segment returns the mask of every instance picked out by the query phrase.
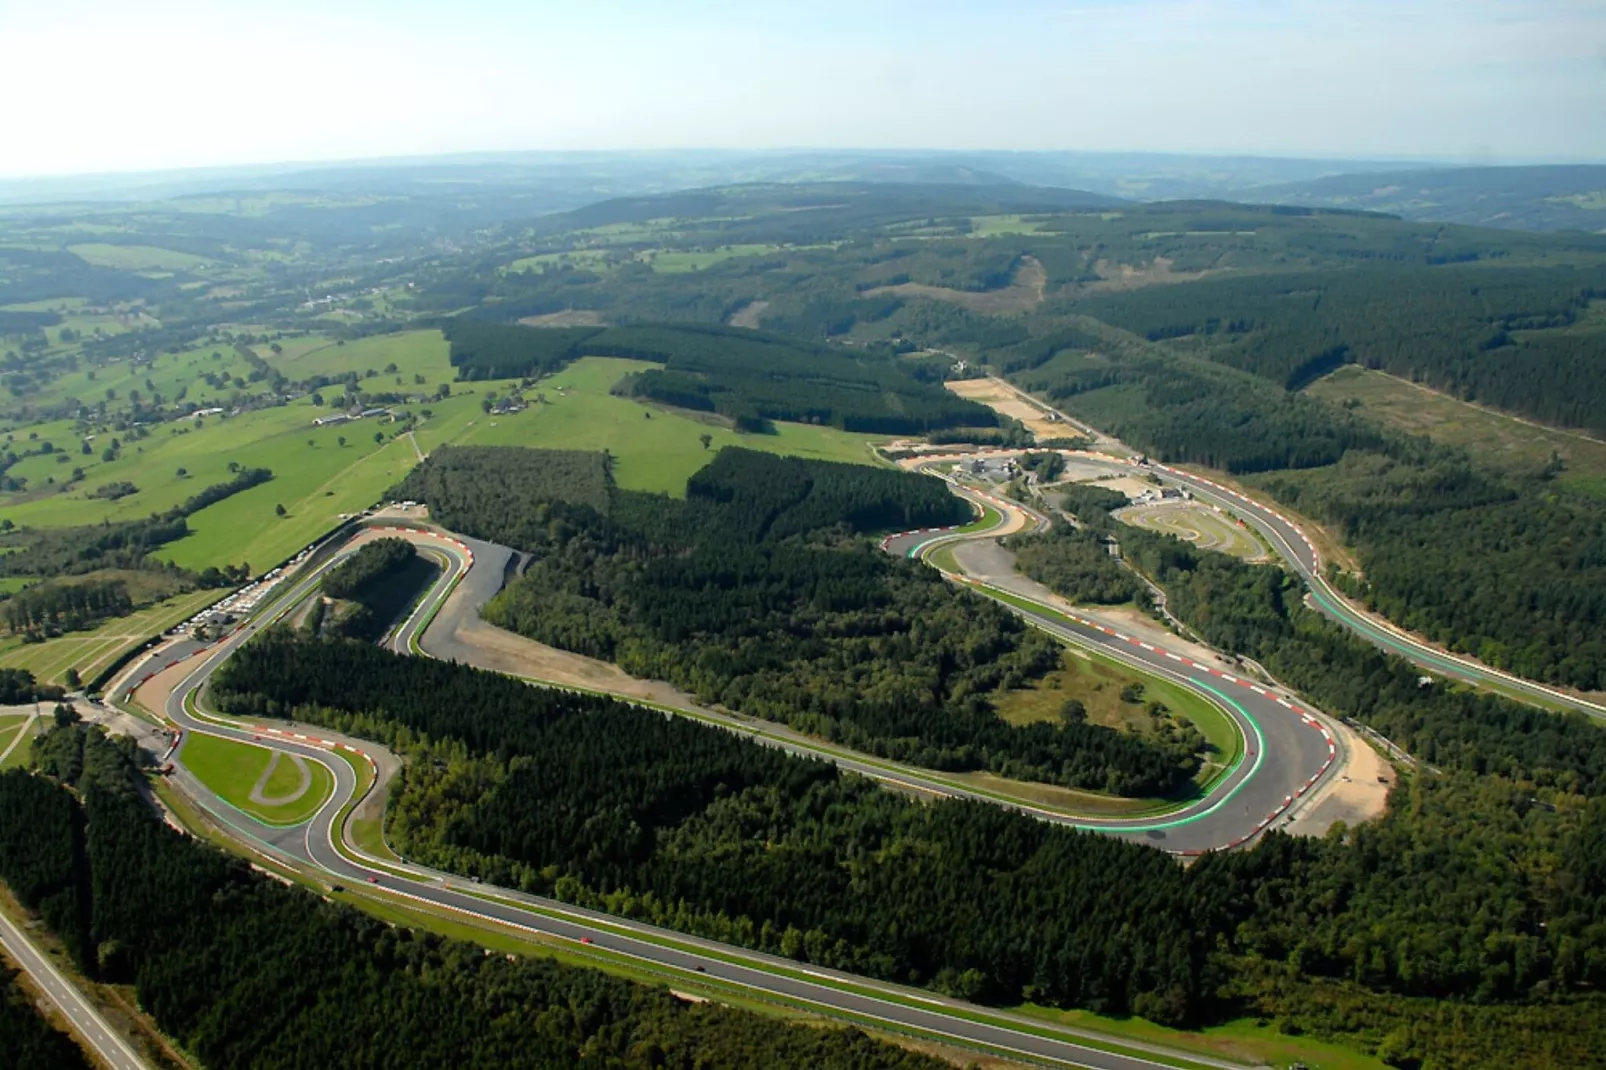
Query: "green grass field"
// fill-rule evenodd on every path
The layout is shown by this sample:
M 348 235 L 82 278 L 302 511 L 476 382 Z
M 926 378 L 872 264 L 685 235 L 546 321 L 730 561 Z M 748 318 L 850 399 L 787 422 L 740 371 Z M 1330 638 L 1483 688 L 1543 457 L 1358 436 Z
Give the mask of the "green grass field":
M 1285 1067 L 1301 1062 L 1311 1070 L 1382 1070 L 1387 1065 L 1374 1057 L 1337 1044 L 1303 1036 L 1290 1036 L 1280 1033 L 1275 1023 L 1254 1019 L 1238 1019 L 1196 1031 L 1173 1030 L 1138 1017 L 1117 1018 L 1080 1010 L 1063 1010 L 1028 1004 L 1014 1009 L 1019 1013 L 1048 1022 L 1093 1030 L 1142 1043 L 1153 1043 L 1253 1065 Z
M 41 682 L 65 684 L 64 675 L 69 668 L 75 669 L 86 684 L 131 647 L 179 623 L 227 593 L 219 590 L 197 590 L 178 595 L 140 610 L 133 614 L 106 622 L 95 630 L 71 633 L 39 643 L 23 643 L 19 637 L 8 637 L 0 642 L 0 667 L 28 669 Z
M 231 479 L 229 464 L 269 468 L 275 478 L 190 516 L 191 535 L 160 549 L 155 556 L 191 569 L 247 562 L 260 572 L 286 558 L 352 513 L 373 504 L 419 460 L 412 441 L 394 437 L 397 425 L 372 419 L 318 429 L 311 424 L 330 411 L 301 399 L 280 407 L 156 425 L 147 439 L 125 441 L 116 460 L 101 460 L 102 436 L 91 441 L 91 455 L 82 454 L 73 424 L 64 421 L 8 430 L 18 452 L 50 440 L 60 453 L 24 458 L 10 472 L 29 479 L 27 492 L 0 496 L 0 509 L 18 526 L 67 527 L 137 519 L 174 507 L 204 488 Z M 621 487 L 682 494 L 685 480 L 726 444 L 835 461 L 870 463 L 873 437 L 806 425 L 778 424 L 774 435 L 739 435 L 725 427 L 609 395 L 608 391 L 626 372 L 651 365 L 608 358 L 585 358 L 527 392 L 548 399 L 514 415 L 490 416 L 480 408 L 488 392 L 506 395 L 518 382 L 459 383 L 447 400 L 405 407 L 421 417 L 415 440 L 425 453 L 447 442 L 613 451 Z M 376 376 L 373 389 L 393 388 L 397 377 L 411 390 L 413 373 L 426 375 L 429 390 L 452 377 L 440 333 L 420 330 L 319 349 L 314 338 L 294 340 L 277 359 L 294 365 L 312 361 L 296 375 L 397 366 L 398 372 Z M 243 360 L 229 350 L 215 363 L 206 349 L 160 358 L 151 375 L 183 377 L 214 366 L 246 370 Z M 138 491 L 113 501 L 89 496 L 98 487 L 126 480 Z M 116 380 L 118 396 L 144 387 L 144 374 Z M 73 468 L 83 468 L 84 480 L 63 490 Z
M 0 763 L 0 772 L 7 769 L 27 767 L 31 762 L 31 737 L 37 735 L 47 722 L 48 718 L 41 718 L 34 721 L 30 730 L 26 718 L 7 718 L 8 724 L 0 725 L 0 754 L 4 754 L 10 747 L 10 752 Z M 28 734 L 19 741 L 18 736 L 23 733 Z
M 311 818 L 333 792 L 333 779 L 327 770 L 315 762 L 308 762 L 313 781 L 304 796 L 294 802 L 276 806 L 264 806 L 251 801 L 252 790 L 268 766 L 273 753 L 267 748 L 192 732 L 188 737 L 180 754 L 181 762 L 207 787 L 236 808 L 270 825 L 287 826 L 299 824 Z M 293 764 L 282 759 L 264 787 L 264 794 L 270 798 L 286 794 L 299 786 L 300 777 Z
M 971 237 L 982 238 L 1021 234 L 1033 234 L 1041 232 L 1041 223 L 1028 221 L 1017 213 L 1001 215 L 979 216 L 970 219 L 973 228 L 970 233 Z
M 1566 467 L 1555 480 L 1555 485 L 1606 499 L 1606 443 L 1575 432 L 1548 428 L 1484 409 L 1388 375 L 1354 366 L 1346 366 L 1306 388 L 1307 393 L 1328 401 L 1355 406 L 1361 414 L 1407 432 L 1426 435 L 1434 441 L 1466 450 L 1476 461 L 1517 478 L 1534 478 L 1556 452 L 1563 456 Z
M 68 246 L 68 250 L 92 265 L 125 270 L 152 270 L 169 271 L 186 270 L 210 263 L 207 258 L 155 246 L 139 245 L 115 245 L 100 243 L 85 243 Z
M 359 388 L 370 392 L 431 393 L 439 383 L 453 381 L 455 373 L 448 360 L 448 346 L 440 331 L 410 331 L 398 334 L 378 335 L 342 344 L 326 337 L 317 335 L 280 342 L 282 352 L 276 356 L 265 346 L 254 347 L 256 352 L 293 380 L 305 380 L 315 375 L 335 377 L 351 372 L 359 374 Z M 427 385 L 414 384 L 414 374 L 424 374 Z M 389 365 L 395 365 L 396 372 L 385 372 Z
M 544 393 L 548 404 L 532 404 L 522 413 L 494 417 L 481 414 L 476 397 L 458 395 L 433 407 L 438 417 L 417 434 L 424 449 L 430 450 L 444 442 L 611 451 L 617 459 L 615 474 L 621 488 L 680 494 L 688 477 L 708 462 L 721 447 L 730 445 L 825 460 L 871 463 L 870 444 L 885 438 L 799 424 L 777 424 L 775 435 L 740 435 L 730 429 L 607 394 L 610 387 L 627 373 L 654 365 L 623 359 L 588 357 L 538 384 L 527 396 Z M 498 384 L 478 383 L 465 385 L 464 390 L 495 389 Z M 712 437 L 707 450 L 699 439 L 704 433 Z
M 683 273 L 701 270 L 730 259 L 759 256 L 779 251 L 786 247 L 770 244 L 734 244 L 707 251 L 657 250 L 642 254 L 641 258 L 650 264 L 656 272 L 669 273 Z
M 1063 667 L 1043 678 L 1036 687 L 1005 692 L 993 697 L 999 716 L 1014 725 L 1057 720 L 1065 702 L 1075 697 L 1085 705 L 1088 722 L 1126 731 L 1143 732 L 1150 728 L 1147 704 L 1156 701 L 1192 722 L 1210 743 L 1214 751 L 1195 779 L 1206 782 L 1241 753 L 1242 745 L 1237 732 L 1225 715 L 1202 697 L 1181 686 L 1079 648 L 1066 649 Z M 1126 702 L 1121 697 L 1123 689 L 1134 685 L 1142 690 L 1138 702 Z
M 1243 751 L 1243 741 L 1235 725 L 1223 710 L 1192 690 L 1160 677 L 1139 671 L 1094 652 L 1072 648 L 1067 657 L 1084 658 L 1087 664 L 1076 668 L 1076 675 L 1086 680 L 1088 688 L 1112 678 L 1105 674 L 1129 675 L 1144 685 L 1142 702 L 1160 701 L 1173 713 L 1188 718 L 1214 750 L 1196 777 L 1201 783 L 1208 782 L 1239 758 Z M 1063 680 L 1059 692 L 1048 681 L 1058 674 L 1051 674 L 1039 688 L 1000 697 L 1000 714 L 1008 719 L 1003 707 L 1012 700 L 1020 705 L 1012 714 L 1018 724 L 1043 719 L 1048 715 L 1056 715 L 1065 698 L 1082 696 L 1065 692 Z M 1063 616 L 1052 609 L 996 588 L 988 588 L 987 595 L 1008 604 L 1063 620 Z M 1093 704 L 1084 699 L 1091 720 L 1096 720 Z M 1118 721 L 1114 714 L 1106 712 L 1106 716 Z M 1106 704 L 1100 690 L 1100 704 Z
M 1267 552 L 1253 531 L 1207 505 L 1196 502 L 1165 502 L 1159 504 L 1122 509 L 1115 514 L 1117 519 L 1124 523 L 1180 538 L 1200 548 L 1223 553 L 1246 560 L 1258 560 L 1267 556 Z

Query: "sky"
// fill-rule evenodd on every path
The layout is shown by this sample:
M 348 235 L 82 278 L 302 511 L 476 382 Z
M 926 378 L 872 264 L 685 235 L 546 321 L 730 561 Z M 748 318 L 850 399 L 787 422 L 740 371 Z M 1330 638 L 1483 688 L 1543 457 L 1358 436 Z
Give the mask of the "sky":
M 1606 160 L 1606 0 L 856 0 L 449 0 L 48 0 L 0 0 L 0 177 L 51 175 L 481 151 L 730 148 L 1058 149 L 1491 162 Z

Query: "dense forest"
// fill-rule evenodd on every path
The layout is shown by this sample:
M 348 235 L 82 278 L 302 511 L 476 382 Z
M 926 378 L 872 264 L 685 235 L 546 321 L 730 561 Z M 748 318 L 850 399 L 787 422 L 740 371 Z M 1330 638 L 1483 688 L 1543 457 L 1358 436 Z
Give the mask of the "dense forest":
M 1401 625 L 1522 676 L 1587 689 L 1606 689 L 1606 501 L 1553 493 L 1542 478 L 1511 484 L 1474 466 L 1461 453 L 1381 429 L 1353 415 L 1227 369 L 1181 358 L 1148 357 L 1114 362 L 1066 353 L 1016 378 L 1063 407 L 1168 461 L 1201 463 L 1238 473 L 1304 513 L 1330 525 L 1356 549 L 1364 577 L 1337 577 L 1355 596 Z
M 1428 384 L 1459 396 L 1555 423 L 1606 432 L 1606 377 L 1601 376 L 1602 334 L 1569 334 L 1555 329 L 1575 326 L 1594 299 L 1606 297 L 1606 268 L 1547 267 L 1494 269 L 1482 265 L 1231 277 L 1203 280 L 1184 287 L 1150 288 L 1085 298 L 1076 310 L 1154 341 L 1185 338 L 1198 344 L 1211 357 L 1295 390 L 1343 363 L 1358 363 Z
M 616 980 L 598 971 L 484 952 L 479 947 L 386 925 L 353 909 L 257 874 L 245 863 L 170 829 L 140 800 L 130 760 L 94 730 L 67 725 L 52 732 L 85 737 L 60 749 L 80 748 L 91 756 L 74 780 L 84 803 L 51 781 L 14 771 L 0 774 L 0 811 L 42 817 L 44 824 L 9 822 L 0 839 L 0 874 L 28 906 L 71 886 L 76 917 L 93 939 L 69 946 L 86 974 L 108 982 L 133 985 L 141 1006 L 169 1036 L 211 1070 L 324 1067 L 356 1064 L 392 1067 L 551 1067 L 572 1065 L 577 1050 L 612 1067 L 839 1067 L 848 1070 L 936 1070 L 936 1061 L 876 1042 L 857 1032 L 789 1025 L 713 1003 L 688 1004 L 662 989 Z M 61 911 L 44 915 L 57 933 Z
M 542 451 L 456 449 L 438 452 L 395 492 L 427 501 L 435 518 L 452 529 L 505 543 L 535 555 L 522 574 L 483 610 L 488 620 L 553 645 L 618 663 L 634 675 L 667 680 L 709 702 L 772 720 L 878 755 L 945 770 L 989 769 L 1003 775 L 1136 796 L 1174 795 L 1188 788 L 1200 758 L 1150 741 L 1077 721 L 1011 726 L 996 715 L 987 697 L 999 689 L 1028 685 L 1059 664 L 1059 647 L 996 605 L 950 587 L 933 571 L 883 555 L 858 533 L 950 524 L 969 517 L 970 509 L 935 479 L 882 469 L 785 458 L 728 447 L 688 481 L 686 499 L 612 491 L 607 513 L 517 490 L 547 486 L 552 478 Z M 589 470 L 569 498 L 594 495 L 597 469 Z
M 664 364 L 663 368 L 635 373 L 619 386 L 620 392 L 685 409 L 718 413 L 748 431 L 763 431 L 768 420 L 825 424 L 852 431 L 892 434 L 917 433 L 959 426 L 995 427 L 998 418 L 990 408 L 960 398 L 913 375 L 890 353 L 879 356 L 795 341 L 772 334 L 692 323 L 599 328 L 540 329 L 458 319 L 444 321 L 452 363 L 463 379 L 534 377 L 549 374 L 584 355 L 624 357 Z
M 0 1051 L 5 1053 L 5 1066 L 12 1070 L 89 1070 L 90 1064 L 77 1044 L 65 1034 L 54 1029 L 40 1014 L 17 980 L 17 975 L 0 964 Z
M 1147 587 L 1111 553 L 1112 532 L 1108 525 L 1081 522 L 1079 508 L 1090 500 L 1106 511 L 1119 508 L 1128 501 L 1123 493 L 1088 485 L 1075 485 L 1063 505 L 1077 517 L 1077 523 L 1056 523 L 1045 531 L 1022 533 L 1000 541 L 1015 555 L 1016 569 L 1072 601 L 1084 604 L 1113 604 L 1132 603 L 1146 607 L 1149 601 Z
M 312 604 L 302 626 L 310 634 L 376 640 L 404 612 L 439 569 L 432 560 L 416 552 L 412 543 L 400 537 L 383 537 L 367 543 L 328 572 L 322 581 L 322 593 L 332 601 L 332 607 L 321 598 Z
M 323 578 L 322 587 L 325 594 L 336 599 L 360 599 L 366 590 L 402 569 L 414 559 L 416 552 L 411 542 L 399 537 L 384 537 L 365 544 L 348 558 L 328 571 Z
M 1585 996 L 1606 977 L 1606 922 L 1598 889 L 1606 866 L 1606 807 L 1556 787 L 1460 772 L 1406 780 L 1384 821 L 1312 842 L 1271 834 L 1253 850 L 1210 856 L 1187 870 L 1148 846 L 1072 831 L 979 803 L 910 801 L 820 763 L 796 758 L 719 730 L 602 699 L 549 691 L 465 667 L 398 657 L 358 643 L 308 642 L 279 631 L 250 644 L 219 674 L 218 699 L 238 714 L 291 716 L 389 742 L 410 758 L 393 799 L 388 831 L 410 856 L 485 879 L 811 962 L 939 988 L 971 999 L 1039 1002 L 1139 1013 L 1163 1022 L 1200 1022 L 1258 1009 L 1327 1032 L 1394 1044 L 1402 1057 L 1471 1068 L 1548 1050 L 1552 1065 L 1585 1066 L 1599 1005 Z M 1331 986 L 1352 1006 L 1348 1026 L 1322 1013 Z M 1436 1007 L 1400 997 L 1454 999 L 1453 1023 Z M 1537 1041 L 1530 1030 L 1565 1024 L 1559 1035 Z M 1494 1023 L 1528 1022 L 1515 1036 Z

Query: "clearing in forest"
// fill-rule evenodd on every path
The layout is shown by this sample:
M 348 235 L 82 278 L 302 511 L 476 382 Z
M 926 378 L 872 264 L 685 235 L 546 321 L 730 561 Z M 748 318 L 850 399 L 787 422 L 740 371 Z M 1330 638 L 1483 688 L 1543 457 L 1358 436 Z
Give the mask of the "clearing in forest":
M 1556 455 L 1561 458 L 1561 470 L 1553 474 L 1557 486 L 1606 499 L 1606 442 L 1581 433 L 1548 427 L 1481 407 L 1384 373 L 1350 365 L 1339 369 L 1306 388 L 1307 394 L 1342 405 L 1407 433 L 1422 434 L 1436 442 L 1465 450 L 1478 462 L 1517 478 L 1538 478 Z
M 1003 415 L 1019 421 L 1040 440 L 1073 437 L 1079 433 L 1076 427 L 1051 417 L 1040 407 L 1025 400 L 1012 389 L 990 378 L 980 378 L 965 380 L 952 380 L 943 384 L 952 392 L 961 397 L 984 404 Z
M 911 297 L 923 297 L 955 304 L 971 312 L 993 314 L 1030 311 L 1041 304 L 1046 293 L 1047 275 L 1042 263 L 1030 256 L 1023 256 L 1010 286 L 992 291 L 972 291 L 952 289 L 911 282 L 873 288 L 863 292 L 866 297 L 887 294 Z

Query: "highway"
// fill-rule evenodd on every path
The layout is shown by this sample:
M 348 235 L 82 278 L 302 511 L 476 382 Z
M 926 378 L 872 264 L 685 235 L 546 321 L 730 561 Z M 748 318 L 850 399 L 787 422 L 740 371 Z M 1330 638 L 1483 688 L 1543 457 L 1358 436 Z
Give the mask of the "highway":
M 938 1039 L 1037 1063 L 1119 1070 L 1175 1065 L 1234 1067 L 1242 1065 L 1062 1028 L 938 996 L 710 942 L 549 900 L 482 886 L 445 873 L 365 854 L 345 835 L 346 804 L 355 800 L 360 781 L 352 765 L 330 753 L 336 745 L 362 754 L 372 746 L 316 731 L 257 725 L 199 713 L 200 690 L 240 644 L 293 612 L 297 604 L 316 589 L 323 573 L 352 548 L 349 543 L 341 552 L 310 564 L 274 601 L 228 637 L 203 651 L 181 643 L 156 655 L 151 662 L 128 672 L 108 696 L 115 705 L 177 656 L 189 654 L 194 663 L 165 701 L 164 716 L 185 734 L 200 733 L 267 745 L 323 764 L 335 778 L 334 794 L 308 823 L 288 830 L 262 825 L 219 800 L 182 768 L 182 741 L 176 752 L 175 782 L 249 850 L 362 888 L 370 894 L 395 897 L 435 912 L 459 915 L 571 941 L 576 952 L 626 958 L 674 983 L 701 989 L 711 984 L 737 986 L 797 1006 L 870 1027 Z M 472 612 L 500 586 L 507 560 L 501 548 L 448 535 L 414 531 L 406 535 L 444 560 L 448 568 L 387 644 L 394 649 L 432 651 L 436 632 L 450 638 L 455 632 L 453 616 Z
M 148 1070 L 148 1064 L 113 1030 L 80 990 L 70 983 L 49 958 L 4 914 L 0 914 L 0 943 L 50 1001 L 55 1004 L 78 1037 L 99 1057 L 103 1064 L 116 1070 Z
M 1206 477 L 1158 462 L 1141 467 L 1188 489 L 1198 499 L 1221 507 L 1242 518 L 1263 536 L 1286 565 L 1306 582 L 1314 608 L 1386 651 L 1407 658 L 1429 672 L 1540 704 L 1582 712 L 1595 717 L 1606 718 L 1606 705 L 1499 670 L 1463 656 L 1445 652 L 1360 607 L 1330 585 L 1323 574 L 1320 555 L 1301 527 L 1275 509 Z M 1138 465 L 1102 452 L 1060 451 L 1082 462 L 1101 463 L 1130 474 Z M 1075 427 L 1087 426 L 1001 379 L 994 380 L 1030 403 Z M 1095 431 L 1107 444 L 1115 441 Z

